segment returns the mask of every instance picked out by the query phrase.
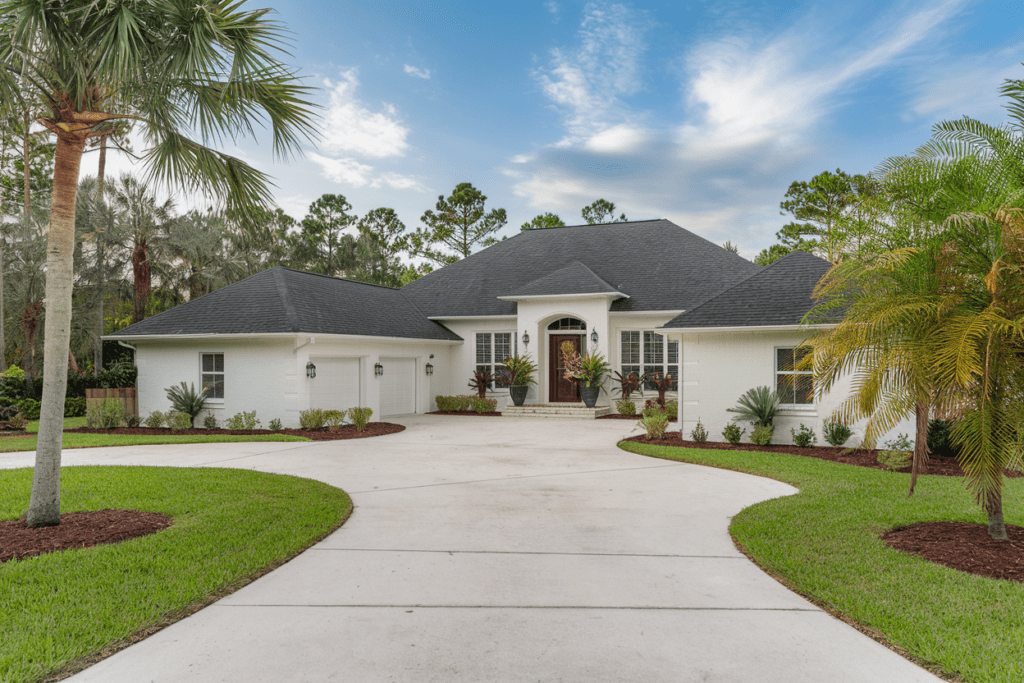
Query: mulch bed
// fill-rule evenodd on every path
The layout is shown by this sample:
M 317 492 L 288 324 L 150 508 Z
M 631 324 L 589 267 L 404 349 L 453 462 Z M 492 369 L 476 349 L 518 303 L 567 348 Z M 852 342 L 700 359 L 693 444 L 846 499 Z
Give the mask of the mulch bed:
M 986 525 L 946 521 L 917 523 L 892 530 L 882 536 L 882 540 L 892 548 L 922 557 L 933 562 L 958 570 L 977 575 L 1020 582 L 1024 582 L 1024 527 L 1006 525 L 1008 541 L 995 540 L 990 537 Z
M 114 543 L 154 533 L 171 526 L 174 520 L 170 517 L 159 513 L 132 510 L 114 510 L 109 509 L 93 512 L 75 512 L 61 514 L 59 526 L 28 528 L 23 520 L 0 521 L 0 563 L 12 560 L 58 551 Z
M 709 442 L 700 443 L 692 441 L 682 440 L 680 432 L 667 432 L 661 440 L 648 440 L 645 435 L 630 437 L 624 440 L 654 445 L 705 449 L 754 451 L 790 454 L 816 458 L 846 464 L 885 470 L 889 469 L 877 462 L 878 451 L 874 450 L 824 446 L 810 446 L 802 448 L 795 445 L 781 445 L 761 446 L 745 443 L 734 445 L 729 443 Z M 930 457 L 927 474 L 931 475 L 964 477 L 964 472 L 955 458 Z M 1004 475 L 1011 478 L 1024 476 L 1017 472 L 1005 471 Z M 903 473 L 910 473 L 910 466 L 896 471 Z
M 625 415 L 616 413 L 612 413 L 607 415 L 597 417 L 596 419 L 603 420 L 631 420 L 637 422 L 641 420 L 643 416 L 638 414 L 634 415 Z M 670 417 L 668 422 L 677 422 L 678 418 L 676 417 Z
M 326 428 L 319 430 L 293 429 L 289 428 L 273 431 L 264 429 L 254 430 L 206 429 L 173 430 L 166 428 L 149 428 L 145 427 L 106 429 L 83 427 L 65 430 L 65 433 L 136 435 L 194 435 L 207 436 L 213 434 L 242 435 L 260 435 L 283 434 L 303 437 L 316 441 L 323 441 L 364 438 L 396 433 L 405 430 L 405 425 L 383 422 L 369 422 L 361 433 L 352 425 L 344 425 L 337 431 L 331 431 Z
M 500 412 L 490 412 L 480 413 L 470 410 L 464 411 L 437 411 L 429 412 L 430 415 L 449 415 L 470 416 L 493 417 L 499 417 L 503 414 Z

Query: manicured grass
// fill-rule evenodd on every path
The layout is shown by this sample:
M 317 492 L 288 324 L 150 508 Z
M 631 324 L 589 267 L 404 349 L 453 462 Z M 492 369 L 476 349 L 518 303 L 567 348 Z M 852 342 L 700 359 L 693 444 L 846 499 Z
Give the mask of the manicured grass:
M 73 467 L 62 471 L 62 512 L 115 508 L 152 511 L 174 516 L 174 526 L 155 534 L 116 544 L 49 554 L 0 564 L 0 682 L 34 681 L 70 665 L 79 669 L 82 659 L 182 617 L 214 598 L 231 592 L 294 555 L 339 526 L 352 509 L 349 497 L 339 489 L 307 479 L 249 471 L 207 468 Z M 17 519 L 28 503 L 32 472 L 28 469 L 0 471 L 0 519 Z
M 909 652 L 916 660 L 946 675 L 960 675 L 966 682 L 1015 683 L 1024 679 L 1024 584 L 975 576 L 947 568 L 888 548 L 878 537 L 887 530 L 915 522 L 945 520 L 986 523 L 985 514 L 975 506 L 962 481 L 954 477 L 923 476 L 913 497 L 907 498 L 909 475 L 840 464 L 801 456 L 739 451 L 687 449 L 622 442 L 620 448 L 641 454 L 752 473 L 781 480 L 800 488 L 799 494 L 754 505 L 738 513 L 729 529 L 736 540 L 761 567 L 826 609 L 849 618 Z M 1003 503 L 1007 523 L 1024 525 L 1024 479 L 1007 480 Z
M 63 429 L 73 429 L 86 426 L 86 417 L 82 416 L 80 417 L 65 417 L 64 420 Z M 31 421 L 26 424 L 26 431 L 29 432 L 37 433 L 39 428 L 39 420 Z

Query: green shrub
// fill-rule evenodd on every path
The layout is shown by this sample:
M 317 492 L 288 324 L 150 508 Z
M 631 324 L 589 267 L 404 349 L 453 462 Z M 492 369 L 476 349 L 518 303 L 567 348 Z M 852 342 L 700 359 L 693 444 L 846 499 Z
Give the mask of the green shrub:
M 330 431 L 335 432 L 339 431 L 344 424 L 345 419 L 348 412 L 347 410 L 324 410 L 324 416 L 325 424 Z
M 243 411 L 227 419 L 225 423 L 226 427 L 231 430 L 255 430 L 262 426 L 260 421 L 256 417 L 256 411 L 251 411 L 247 412 Z
M 668 426 L 668 417 L 662 412 L 645 416 L 638 422 L 638 426 L 643 428 L 646 432 L 646 438 L 649 440 L 657 440 L 663 438 Z
M 723 430 L 722 435 L 730 444 L 739 444 L 746 430 L 741 428 L 735 423 L 729 423 Z
M 437 396 L 434 398 L 440 412 L 457 412 L 469 410 L 473 400 L 478 397 L 475 396 L 458 395 L 460 396 Z
M 301 429 L 314 430 L 322 429 L 326 423 L 325 410 L 318 408 L 313 408 L 300 411 L 299 418 Z
M 833 446 L 837 447 L 841 446 L 849 439 L 852 434 L 851 428 L 841 422 L 833 421 L 824 422 L 823 429 L 823 436 L 826 442 Z
M 192 429 L 194 426 L 192 416 L 179 411 L 171 411 L 166 414 L 166 421 L 169 428 L 173 430 L 180 431 Z
M 353 407 L 348 410 L 348 414 L 358 432 L 363 431 L 373 413 L 372 409 L 367 407 Z
M 801 448 L 805 448 L 818 441 L 814 430 L 807 427 L 801 422 L 799 430 L 791 429 L 791 434 L 794 444 Z
M 497 405 L 497 400 L 484 398 L 473 397 L 470 402 L 470 406 L 473 411 L 479 414 L 495 412 Z
M 757 445 L 764 446 L 770 445 L 772 441 L 774 429 L 771 425 L 757 425 L 751 435 L 751 442 Z
M 86 399 L 83 397 L 69 397 L 65 399 L 64 417 L 80 417 L 85 415 L 87 407 Z
M 141 423 L 141 420 L 139 416 L 135 414 L 128 414 L 125 420 L 126 426 L 133 429 L 139 427 Z
M 157 411 L 153 411 L 143 421 L 146 427 L 151 428 L 159 428 L 163 426 L 167 419 L 164 413 Z
M 616 409 L 619 414 L 632 416 L 636 414 L 636 406 L 634 402 L 630 400 L 615 400 Z
M 640 414 L 644 417 L 660 414 L 664 414 L 666 418 L 670 417 L 666 412 L 655 400 L 647 400 L 644 408 Z
M 205 408 L 206 398 L 206 391 L 196 392 L 194 384 L 188 385 L 182 381 L 179 386 L 166 388 L 166 394 L 174 410 L 189 415 L 193 425 L 196 417 Z
M 23 379 L 25 375 L 24 370 L 13 364 L 1 375 L 6 378 L 14 378 Z
M 897 471 L 910 466 L 912 459 L 912 455 L 910 451 L 894 450 L 880 450 L 877 456 L 877 462 L 891 471 Z
M 666 401 L 665 405 L 664 410 L 670 419 L 676 418 L 678 416 L 678 412 L 679 408 L 678 401 L 671 401 Z
M 208 414 L 204 417 L 203 426 L 208 429 L 214 429 L 218 428 L 218 421 L 216 417 L 212 414 Z
M 695 427 L 690 433 L 692 441 L 699 443 L 705 443 L 708 438 L 708 432 L 699 419 L 698 420 Z M 666 422 L 668 421 L 668 417 L 666 413 L 665 418 Z
M 40 411 L 41 403 L 35 399 L 25 398 L 17 402 L 17 405 L 20 411 L 27 420 L 38 420 L 40 417 Z
M 951 437 L 951 433 L 955 423 L 953 420 L 944 420 L 937 419 L 929 421 L 927 433 L 928 447 L 930 454 L 940 457 L 958 457 L 960 448 L 955 445 Z
M 737 407 L 726 410 L 738 414 L 737 421 L 750 422 L 754 427 L 763 425 L 771 427 L 781 404 L 782 399 L 780 395 L 766 386 L 761 386 L 749 390 L 739 398 Z
M 87 411 L 86 420 L 87 427 L 98 428 L 112 429 L 120 427 L 126 422 L 127 414 L 123 403 L 119 400 L 115 398 L 106 398 Z

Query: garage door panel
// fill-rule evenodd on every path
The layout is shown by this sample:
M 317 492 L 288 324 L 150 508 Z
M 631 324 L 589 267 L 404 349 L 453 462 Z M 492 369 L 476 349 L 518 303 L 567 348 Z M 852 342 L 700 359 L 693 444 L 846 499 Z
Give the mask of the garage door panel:
M 415 359 L 399 358 L 382 358 L 380 362 L 384 367 L 384 373 L 381 377 L 381 416 L 399 415 L 415 413 L 416 365 Z
M 360 405 L 360 376 L 361 364 L 359 358 L 327 357 L 311 359 L 316 367 L 316 377 L 310 380 L 310 405 L 314 408 L 343 410 Z

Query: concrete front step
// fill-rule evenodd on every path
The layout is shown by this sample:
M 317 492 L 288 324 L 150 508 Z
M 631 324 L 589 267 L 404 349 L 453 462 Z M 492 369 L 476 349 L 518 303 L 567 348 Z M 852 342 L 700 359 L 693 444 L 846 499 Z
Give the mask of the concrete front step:
M 593 408 L 587 408 L 584 404 L 564 403 L 558 404 L 541 404 L 518 406 L 507 406 L 502 411 L 502 417 L 565 419 L 593 419 L 610 413 L 610 406 L 597 406 Z

